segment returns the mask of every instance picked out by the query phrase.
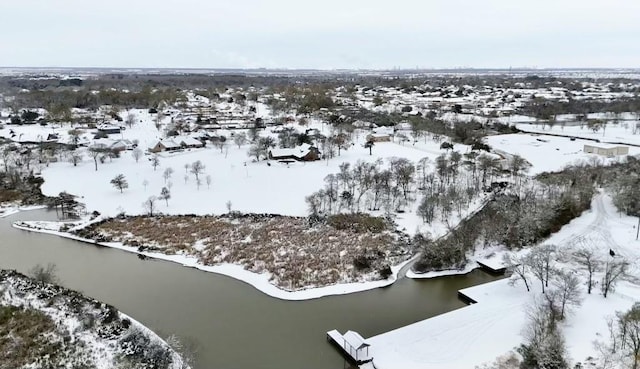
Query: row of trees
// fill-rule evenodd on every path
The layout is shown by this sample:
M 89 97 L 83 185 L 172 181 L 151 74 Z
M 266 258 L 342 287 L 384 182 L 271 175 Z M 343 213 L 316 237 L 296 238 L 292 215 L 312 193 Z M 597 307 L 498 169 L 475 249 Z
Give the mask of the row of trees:
M 382 160 L 371 162 L 359 161 L 352 165 L 346 162 L 339 166 L 340 172 L 336 174 L 330 174 L 325 177 L 325 187 L 319 191 L 305 198 L 311 215 L 331 215 L 343 212 L 359 212 L 364 210 L 375 211 L 383 209 L 388 213 L 402 209 L 412 200 L 411 191 L 414 183 L 415 165 L 405 158 L 389 158 L 386 168 Z
M 44 90 L 36 89 L 16 94 L 14 99 L 7 103 L 15 114 L 25 107 L 43 107 L 56 117 L 69 116 L 72 108 L 87 109 L 95 111 L 103 106 L 116 106 L 124 109 L 139 108 L 157 108 L 163 104 L 173 104 L 185 99 L 184 92 L 173 88 L 157 88 L 145 87 L 138 91 L 134 91 L 123 89 L 103 89 L 91 90 L 82 88 L 75 90 Z
M 563 174 L 555 174 L 534 180 L 524 179 L 507 183 L 507 187 L 495 194 L 481 210 L 464 220 L 445 237 L 435 240 L 423 235 L 417 235 L 415 242 L 422 251 L 420 258 L 414 267 L 418 272 L 422 272 L 463 267 L 466 263 L 466 254 L 478 247 L 485 247 L 493 245 L 502 245 L 513 250 L 538 243 L 589 208 L 594 190 L 593 182 L 585 181 L 560 180 L 556 177 Z

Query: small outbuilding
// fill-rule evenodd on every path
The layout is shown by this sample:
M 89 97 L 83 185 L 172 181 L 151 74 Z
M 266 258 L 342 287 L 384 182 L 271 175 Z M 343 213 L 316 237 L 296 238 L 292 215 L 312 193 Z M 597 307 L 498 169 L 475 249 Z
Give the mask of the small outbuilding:
M 593 145 L 585 145 L 583 150 L 585 153 L 589 153 L 603 156 L 608 157 L 613 157 L 617 156 L 628 155 L 629 151 L 629 146 L 603 145 L 601 144 L 597 146 Z
M 97 127 L 97 129 L 99 133 L 110 134 L 120 134 L 122 130 L 122 127 L 114 125 L 108 124 L 102 124 Z

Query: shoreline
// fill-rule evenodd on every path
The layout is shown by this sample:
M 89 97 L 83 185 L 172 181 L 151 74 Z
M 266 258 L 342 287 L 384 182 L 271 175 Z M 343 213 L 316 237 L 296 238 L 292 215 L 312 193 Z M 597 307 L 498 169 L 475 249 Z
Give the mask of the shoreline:
M 310 300 L 327 296 L 349 294 L 389 286 L 397 281 L 400 270 L 406 265 L 414 261 L 415 256 L 408 259 L 397 265 L 391 267 L 392 273 L 388 279 L 375 281 L 346 283 L 320 287 L 311 287 L 307 289 L 295 291 L 287 291 L 269 283 L 269 273 L 257 274 L 247 270 L 242 265 L 232 264 L 225 264 L 210 266 L 199 264 L 196 258 L 183 255 L 171 255 L 155 252 L 138 251 L 137 247 L 125 246 L 119 242 L 98 242 L 80 237 L 64 232 L 33 228 L 19 224 L 20 222 L 11 222 L 11 227 L 24 231 L 51 235 L 98 246 L 116 249 L 155 259 L 177 263 L 185 267 L 189 267 L 208 272 L 224 275 L 248 284 L 265 294 L 269 296 L 283 300 L 292 301 Z
M 13 306 L 37 311 L 53 321 L 57 327 L 48 333 L 53 337 L 69 333 L 72 338 L 71 345 L 74 341 L 80 343 L 86 357 L 95 368 L 109 368 L 115 366 L 128 335 L 144 335 L 150 344 L 157 345 L 164 350 L 163 357 L 171 360 L 167 369 L 192 368 L 186 358 L 164 338 L 147 326 L 116 308 L 106 303 L 55 283 L 39 282 L 34 278 L 10 269 L 0 269 L 1 278 L 0 283 L 4 288 L 0 294 L 0 301 L 5 306 Z M 148 363 L 148 358 L 140 355 L 146 347 L 138 345 L 138 347 L 129 347 L 130 353 Z M 87 316 L 93 319 L 91 324 L 82 323 Z M 67 359 L 76 360 L 72 353 Z M 55 351 L 65 355 L 68 351 Z M 101 336 L 101 331 L 110 333 Z M 66 350 L 62 347 L 54 350 Z M 118 317 L 113 317 L 112 313 Z
M 13 215 L 20 213 L 20 212 L 34 210 L 46 209 L 46 205 L 30 205 L 28 206 L 8 206 L 6 207 L 0 206 L 0 219 Z

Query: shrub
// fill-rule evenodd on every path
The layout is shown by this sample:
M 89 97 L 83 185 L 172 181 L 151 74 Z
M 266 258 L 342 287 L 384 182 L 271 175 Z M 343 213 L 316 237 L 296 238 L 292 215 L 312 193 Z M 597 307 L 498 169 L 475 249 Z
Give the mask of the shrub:
M 379 274 L 382 279 L 388 279 L 393 273 L 391 267 L 387 264 L 388 265 L 384 265 L 381 269 L 378 270 Z
M 339 214 L 333 215 L 328 218 L 328 222 L 330 226 L 338 230 L 350 230 L 359 233 L 368 232 L 379 233 L 389 228 L 389 226 L 383 218 L 371 216 L 367 214 L 359 213 L 355 213 L 353 214 Z
M 56 265 L 51 263 L 50 263 L 45 267 L 39 264 L 32 268 L 29 273 L 32 278 L 38 281 L 45 283 L 55 284 L 59 281 L 56 275 Z

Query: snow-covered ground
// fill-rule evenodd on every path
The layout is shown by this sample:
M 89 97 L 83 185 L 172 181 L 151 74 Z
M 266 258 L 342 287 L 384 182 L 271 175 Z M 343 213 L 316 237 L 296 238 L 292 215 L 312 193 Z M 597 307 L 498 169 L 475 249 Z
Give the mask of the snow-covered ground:
M 606 124 L 606 128 L 595 131 L 589 128 L 585 122 L 581 126 L 579 122 L 571 122 L 566 125 L 559 123 L 550 128 L 548 125 L 532 124 L 517 124 L 516 127 L 522 131 L 546 134 L 546 133 L 570 136 L 581 138 L 586 138 L 598 140 L 603 143 L 626 143 L 636 145 L 640 145 L 640 129 L 634 134 L 636 124 L 640 128 L 640 121 L 634 120 L 630 121 L 622 121 L 615 124 L 610 122 Z M 592 142 L 592 144 L 597 146 L 597 143 Z
M 46 206 L 25 206 L 11 205 L 7 205 L 5 206 L 0 206 L 0 218 L 8 217 L 9 216 L 17 213 L 21 211 L 24 211 L 40 209 L 44 208 Z
M 112 307 L 63 288 L 32 280 L 14 271 L 2 270 L 0 274 L 0 307 L 16 307 L 34 310 L 50 319 L 53 325 L 48 332 L 39 332 L 42 338 L 47 337 L 38 343 L 44 347 L 21 347 L 21 342 L 17 341 L 14 349 L 19 352 L 2 357 L 18 360 L 24 360 L 48 345 L 55 349 L 47 352 L 47 357 L 35 357 L 42 362 L 29 363 L 23 367 L 36 368 L 41 367 L 50 360 L 51 365 L 65 359 L 65 367 L 75 367 L 80 363 L 99 369 L 123 368 L 122 357 L 127 357 L 133 365 L 145 366 L 160 360 L 166 360 L 166 369 L 182 369 L 190 367 L 178 353 L 173 350 L 163 339 L 137 321 L 112 309 Z M 36 322 L 32 321 L 19 323 L 18 328 Z M 40 328 L 48 326 L 41 323 Z
M 584 145 L 598 145 L 591 141 L 581 140 L 577 139 L 572 142 L 569 138 L 530 134 L 508 134 L 502 135 L 490 136 L 486 138 L 487 144 L 497 150 L 501 150 L 513 154 L 517 154 L 529 161 L 533 165 L 528 174 L 535 174 L 547 171 L 559 171 L 567 165 L 587 160 L 596 159 L 603 161 L 610 162 L 623 159 L 621 157 L 607 158 L 599 155 L 584 153 Z M 629 147 L 629 155 L 635 155 L 640 154 L 640 148 L 636 147 Z
M 157 252 L 139 251 L 137 247 L 126 246 L 118 242 L 99 243 L 76 236 L 66 232 L 61 232 L 60 227 L 65 223 L 57 222 L 27 221 L 13 224 L 14 227 L 22 230 L 48 234 L 67 238 L 91 244 L 96 244 L 142 255 L 149 257 L 178 263 L 185 266 L 228 276 L 242 281 L 254 287 L 267 295 L 284 300 L 306 300 L 331 295 L 347 294 L 391 285 L 396 281 L 399 271 L 413 260 L 408 260 L 398 265 L 391 267 L 393 273 L 388 279 L 375 281 L 339 284 L 325 287 L 313 288 L 297 291 L 287 291 L 274 286 L 270 281 L 270 274 L 266 273 L 259 274 L 248 271 L 242 265 L 224 264 L 212 266 L 201 265 L 195 257 L 180 255 L 168 255 Z M 70 230 L 75 226 L 81 226 L 85 224 L 75 223 L 70 223 Z
M 527 292 L 521 283 L 512 286 L 507 279 L 465 289 L 461 292 L 479 303 L 369 338 L 370 350 L 377 369 L 403 368 L 442 369 L 472 368 L 484 363 L 490 362 L 514 349 L 523 341 L 522 332 L 526 322 L 526 309 L 540 293 L 537 284 L 533 283 L 532 292 Z M 607 318 L 613 316 L 616 311 L 627 311 L 635 301 L 640 301 L 640 286 L 636 283 L 640 273 L 638 266 L 640 258 L 640 241 L 635 241 L 637 218 L 620 215 L 613 205 L 610 197 L 602 194 L 594 198 L 592 208 L 553 235 L 546 243 L 558 245 L 564 255 L 570 254 L 580 242 L 587 242 L 598 248 L 598 257 L 605 261 L 609 256 L 609 249 L 615 250 L 616 256 L 624 258 L 631 263 L 628 277 L 616 286 L 616 290 L 605 299 L 597 287 L 591 295 L 586 295 L 586 289 L 582 286 L 583 304 L 573 309 L 561 326 L 566 338 L 568 352 L 573 362 L 582 362 L 590 356 L 598 356 L 592 342 L 597 340 L 606 341 L 608 337 Z M 561 268 L 579 270 L 578 266 L 568 258 L 566 262 L 559 264 Z
M 97 172 L 93 160 L 86 155 L 76 168 L 70 162 L 57 162 L 41 169 L 45 181 L 42 187 L 43 194 L 53 196 L 63 191 L 79 196 L 79 201 L 85 203 L 88 211 L 96 210 L 105 215 L 114 216 L 122 212 L 131 215 L 146 213 L 142 204 L 151 196 L 159 196 L 162 188 L 170 185 L 171 198 L 167 205 L 159 201 L 157 210 L 166 214 L 219 214 L 228 212 L 227 202 L 231 203 L 232 210 L 243 212 L 262 213 L 275 213 L 283 215 L 304 216 L 309 212 L 304 198 L 324 186 L 324 178 L 329 174 L 339 172 L 339 165 L 345 162 L 354 163 L 360 160 L 372 162 L 381 159 L 386 162 L 390 157 L 403 157 L 415 162 L 427 156 L 431 162 L 444 151 L 439 148 L 440 144 L 429 139 L 421 140 L 414 145 L 409 143 L 384 142 L 376 143 L 371 154 L 363 146 L 366 134 L 361 132 L 355 136 L 354 145 L 329 161 L 301 162 L 286 164 L 273 161 L 254 162 L 247 154 L 249 148 L 246 144 L 239 148 L 230 139 L 222 152 L 216 148 L 193 149 L 179 152 L 159 154 L 160 164 L 155 171 L 149 161 L 150 155 L 144 156 L 136 163 L 130 150 L 122 152 L 121 157 L 99 163 Z M 146 149 L 160 136 L 151 117 L 143 112 L 137 112 L 140 122 L 136 123 L 133 127 L 113 136 L 119 139 L 138 140 L 141 148 Z M 400 228 L 412 232 L 422 223 L 413 210 L 399 215 L 396 220 Z M 199 160 L 206 166 L 200 177 L 201 184 L 199 189 L 195 177 L 185 166 Z M 124 174 L 129 186 L 122 194 L 109 182 L 118 174 Z M 322 131 L 327 128 L 316 122 L 297 129 L 316 128 Z M 168 168 L 172 168 L 174 172 L 169 180 L 165 181 L 162 173 Z M 463 153 L 468 151 L 470 147 L 456 144 L 454 149 Z M 220 134 L 230 137 L 231 131 L 219 131 Z M 211 185 L 206 184 L 206 176 L 211 176 Z M 29 126 L 33 130 L 39 127 Z

